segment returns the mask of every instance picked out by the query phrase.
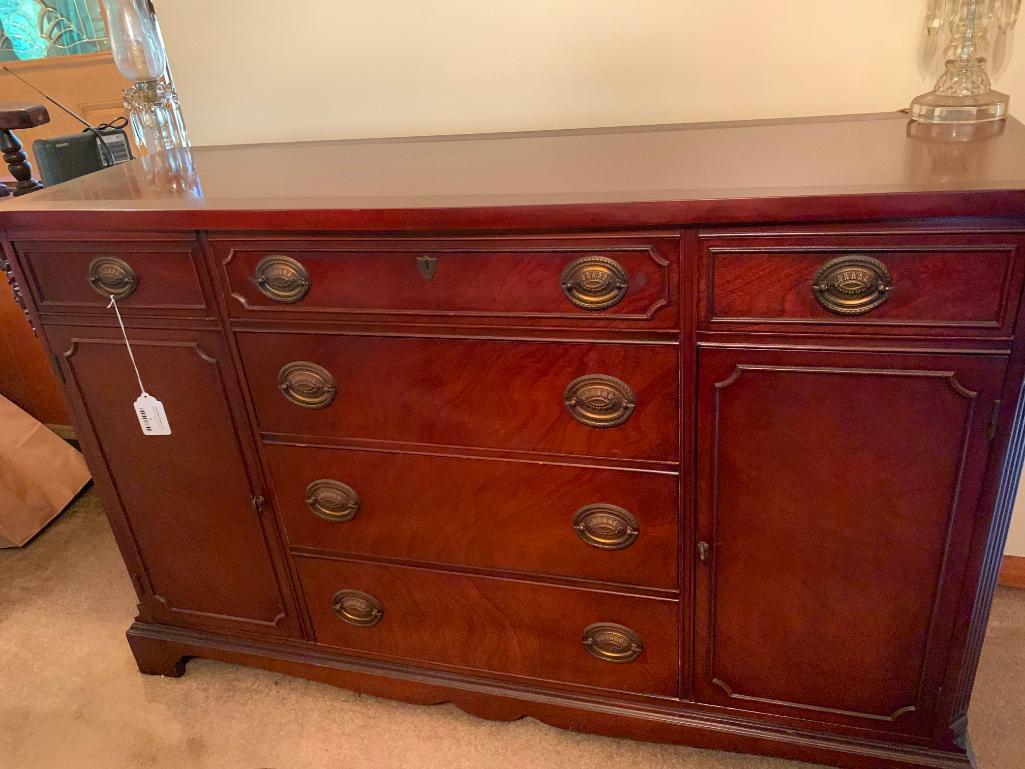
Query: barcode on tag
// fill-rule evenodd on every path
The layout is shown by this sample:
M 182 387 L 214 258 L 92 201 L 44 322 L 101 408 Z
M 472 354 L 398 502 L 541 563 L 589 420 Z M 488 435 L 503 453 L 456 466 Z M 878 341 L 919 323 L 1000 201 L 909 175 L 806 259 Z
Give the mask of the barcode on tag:
M 170 435 L 171 431 L 163 404 L 157 399 L 144 392 L 136 401 L 134 405 L 142 431 L 145 435 L 152 436 Z

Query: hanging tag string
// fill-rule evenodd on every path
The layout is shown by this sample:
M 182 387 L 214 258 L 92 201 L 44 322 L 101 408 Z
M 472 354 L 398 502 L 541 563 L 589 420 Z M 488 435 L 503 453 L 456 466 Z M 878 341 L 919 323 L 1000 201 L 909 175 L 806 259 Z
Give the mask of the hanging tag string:
M 127 334 L 114 296 L 110 296 L 110 302 L 107 309 L 113 308 L 127 348 L 130 359 L 140 387 L 141 394 L 145 395 L 147 394 L 141 378 Z

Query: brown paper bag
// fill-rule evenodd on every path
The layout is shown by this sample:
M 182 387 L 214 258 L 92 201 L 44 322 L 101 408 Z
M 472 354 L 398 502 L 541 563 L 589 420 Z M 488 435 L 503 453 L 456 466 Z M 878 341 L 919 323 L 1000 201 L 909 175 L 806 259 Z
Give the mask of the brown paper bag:
M 81 454 L 38 421 L 0 395 L 0 548 L 24 545 L 47 524 L 58 515 L 91 478 L 90 473 Z

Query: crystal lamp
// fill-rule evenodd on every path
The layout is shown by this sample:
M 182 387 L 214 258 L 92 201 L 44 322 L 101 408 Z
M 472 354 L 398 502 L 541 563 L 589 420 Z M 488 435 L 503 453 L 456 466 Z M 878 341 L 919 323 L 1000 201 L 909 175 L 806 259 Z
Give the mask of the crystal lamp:
M 949 27 L 950 40 L 945 53 L 945 69 L 933 90 L 914 99 L 910 108 L 910 117 L 916 121 L 936 123 L 971 123 L 998 120 L 1007 116 L 1009 96 L 992 89 L 986 66 L 992 39 L 996 34 L 1006 34 L 1014 27 L 1023 0 L 930 0 L 928 19 L 928 34 L 935 35 Z
M 173 85 L 166 76 L 167 62 L 162 39 L 147 0 L 103 0 L 105 6 L 112 52 L 118 70 L 134 84 L 122 93 L 137 145 L 149 154 L 164 149 L 188 146 L 188 139 Z

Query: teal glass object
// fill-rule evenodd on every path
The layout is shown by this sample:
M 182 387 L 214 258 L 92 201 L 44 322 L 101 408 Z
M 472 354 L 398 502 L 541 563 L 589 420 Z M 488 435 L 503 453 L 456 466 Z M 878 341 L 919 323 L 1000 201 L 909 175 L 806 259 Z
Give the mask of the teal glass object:
M 0 61 L 14 61 L 92 53 L 110 50 L 109 40 L 98 0 L 0 0 Z

